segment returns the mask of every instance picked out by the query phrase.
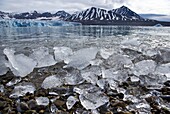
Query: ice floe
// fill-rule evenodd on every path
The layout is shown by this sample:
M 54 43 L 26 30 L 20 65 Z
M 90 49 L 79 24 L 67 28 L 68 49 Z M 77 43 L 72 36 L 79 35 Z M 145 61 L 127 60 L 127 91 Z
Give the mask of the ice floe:
M 13 91 L 11 95 L 9 96 L 12 98 L 17 98 L 21 96 L 23 96 L 28 93 L 32 93 L 33 94 L 35 90 L 36 90 L 34 85 L 31 83 L 27 82 L 23 82 L 15 86 Z
M 16 54 L 15 56 L 15 51 L 13 49 L 5 48 L 4 50 L 4 54 L 6 55 L 8 59 L 8 63 L 6 64 L 11 70 L 14 74 L 14 75 L 23 77 L 27 75 L 32 72 L 35 67 L 37 64 L 37 62 L 31 58 L 28 57 L 23 54 Z
M 98 49 L 96 48 L 83 48 L 85 49 L 81 49 L 75 52 L 73 52 L 75 53 L 63 62 L 67 63 L 67 66 L 65 67 L 73 67 L 78 69 L 81 70 L 89 65 L 91 60 L 95 58 L 98 51 Z
M 46 78 L 45 79 L 42 84 L 41 87 L 45 89 L 49 89 L 47 88 L 51 89 L 49 88 L 55 88 L 55 87 L 63 85 L 64 81 L 60 76 L 59 76 L 54 75 L 50 76 Z
M 73 52 L 71 48 L 67 47 L 56 47 L 52 48 L 54 49 L 55 60 L 58 62 L 65 60 L 67 58 L 73 54 Z
M 49 101 L 48 97 L 37 97 L 36 99 L 37 105 L 47 106 L 48 105 L 50 101 Z
M 70 110 L 78 100 L 78 99 L 73 96 L 69 96 L 66 103 L 67 109 Z
M 37 66 L 35 67 L 43 67 L 50 66 L 56 64 L 56 60 L 55 62 L 53 55 L 49 54 L 49 49 L 45 47 L 40 47 L 36 49 L 33 49 L 33 53 L 29 56 L 36 61 L 37 61 Z

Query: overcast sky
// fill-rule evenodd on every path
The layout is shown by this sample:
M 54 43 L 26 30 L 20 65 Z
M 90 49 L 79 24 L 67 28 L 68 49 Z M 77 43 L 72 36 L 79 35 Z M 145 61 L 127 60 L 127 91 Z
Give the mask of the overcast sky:
M 140 14 L 152 13 L 157 14 L 163 14 L 170 15 L 170 0 L 0 0 L 0 11 L 16 12 L 20 12 L 31 11 L 36 10 L 42 12 L 46 11 L 55 12 L 59 10 L 64 10 L 70 13 L 72 13 L 76 11 L 84 10 L 85 9 L 93 6 L 108 9 L 112 9 L 117 8 L 123 5 L 127 6 L 128 7 L 132 10 Z

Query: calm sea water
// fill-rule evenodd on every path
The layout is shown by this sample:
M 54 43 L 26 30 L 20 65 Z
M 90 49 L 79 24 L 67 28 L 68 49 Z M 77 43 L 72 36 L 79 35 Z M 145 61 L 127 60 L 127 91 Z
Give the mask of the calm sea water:
M 0 46 L 1 52 L 2 54 L 2 50 L 6 47 L 11 47 L 21 51 L 25 49 L 34 48 L 42 46 L 48 47 L 52 49 L 55 46 L 66 46 L 70 47 L 74 49 L 78 49 L 86 47 L 111 47 L 116 48 L 116 45 L 119 45 L 121 41 L 128 39 L 138 38 L 143 41 L 148 43 L 152 46 L 154 47 L 159 46 L 170 47 L 170 28 L 164 27 L 143 27 L 121 26 L 71 26 L 69 27 L 37 27 L 15 28 L 8 28 L 6 27 L 0 28 Z

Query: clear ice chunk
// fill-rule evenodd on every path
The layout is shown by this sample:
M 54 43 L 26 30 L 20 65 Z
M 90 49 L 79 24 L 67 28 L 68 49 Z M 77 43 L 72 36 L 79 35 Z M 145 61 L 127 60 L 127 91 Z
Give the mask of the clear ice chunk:
M 94 85 L 90 84 L 84 84 L 74 87 L 73 91 L 79 94 L 81 94 L 93 91 L 98 91 L 102 90 L 98 87 Z
M 112 69 L 104 69 L 103 67 L 102 72 L 102 77 L 105 78 L 113 79 L 120 82 L 126 81 L 128 77 L 128 73 L 127 72 L 122 70 L 114 71 L 115 69 L 110 68 Z
M 138 82 L 140 80 L 138 76 L 131 76 L 130 78 L 131 82 Z
M 81 71 L 82 77 L 88 82 L 94 84 L 96 84 L 98 80 L 98 76 L 102 75 L 101 74 L 101 68 L 97 66 L 91 66 L 86 68 L 82 70 Z
M 167 77 L 165 75 L 157 74 L 151 74 L 147 75 L 142 75 L 139 77 L 142 84 L 149 85 L 155 87 L 155 88 L 160 85 L 161 86 L 162 85 L 163 87 L 163 83 L 167 81 Z
M 68 73 L 65 77 L 65 84 L 70 85 L 75 85 L 80 84 L 84 82 L 84 79 L 83 79 L 79 70 L 74 69 L 70 72 L 68 72 Z
M 71 48 L 67 47 L 55 47 L 53 48 L 54 50 L 55 59 L 58 63 L 59 62 L 66 59 L 67 58 L 73 54 L 73 52 Z
M 4 86 L 2 85 L 0 85 L 0 92 L 3 93 L 4 91 Z
M 104 95 L 105 94 L 100 91 L 96 91 L 98 92 L 92 92 L 84 93 L 79 95 L 79 99 L 83 107 L 87 109 L 87 110 L 90 109 L 95 109 L 107 103 L 108 101 L 109 103 L 109 98 L 108 97 Z
M 36 90 L 34 85 L 31 83 L 27 82 L 23 82 L 15 86 L 13 91 L 11 95 L 9 96 L 12 98 L 17 98 L 21 96 L 23 96 L 27 93 L 32 93 L 33 94 L 35 90 Z
M 16 52 L 12 49 L 5 48 L 4 51 L 4 53 L 7 57 L 9 61 L 8 62 L 6 65 L 10 68 L 14 75 L 24 77 L 30 73 L 32 72 L 35 67 L 37 63 L 37 62 L 33 60 L 34 59 L 28 57 L 23 54 L 19 54 L 15 55 L 14 53 Z
M 154 72 L 156 67 L 156 62 L 152 60 L 142 60 L 144 61 L 137 62 L 134 67 L 133 72 L 134 74 L 138 76 L 141 75 L 146 75 L 150 74 Z
M 164 75 L 166 75 L 168 80 L 170 80 L 170 63 L 166 63 L 168 64 L 163 64 L 157 67 L 156 68 L 156 73 Z
M 5 57 L 0 55 L 0 76 L 6 74 L 9 69 L 7 68 L 5 64 L 7 61 L 6 62 Z
M 46 78 L 45 79 L 42 84 L 41 87 L 45 89 L 49 89 L 57 87 L 63 85 L 64 81 L 64 79 L 62 77 L 54 75 L 50 76 Z
M 113 49 L 109 49 L 103 48 L 104 49 L 100 49 L 100 54 L 102 58 L 106 59 L 110 58 L 108 57 L 111 56 L 114 52 L 114 50 Z
M 121 55 L 120 54 L 116 55 L 114 55 L 116 54 L 112 55 L 105 61 L 104 62 L 104 66 L 107 68 L 114 68 L 116 70 L 120 70 L 126 68 L 132 68 L 133 67 L 133 63 L 132 62 L 127 56 Z
M 38 62 L 36 63 L 38 63 L 36 67 L 41 68 L 39 67 L 43 67 L 50 66 L 56 64 L 56 60 L 55 62 L 53 55 L 49 54 L 49 49 L 45 47 L 39 47 L 41 48 L 33 49 L 33 53 L 29 56 L 36 61 Z
M 164 63 L 169 63 L 170 61 L 170 48 L 164 47 L 166 48 L 160 48 L 159 51 L 161 57 Z
M 74 91 L 79 94 L 80 94 L 79 97 L 80 103 L 81 101 L 82 106 L 88 110 L 89 109 L 95 109 L 103 105 L 108 102 L 109 102 L 109 98 L 102 92 L 101 93 L 101 89 L 98 87 L 91 84 L 82 84 L 84 85 L 80 85 L 76 87 L 74 87 Z
M 140 38 L 135 38 L 131 39 L 123 40 L 121 43 L 121 48 L 125 48 L 132 49 L 137 51 L 139 46 L 140 46 L 142 42 L 138 39 Z
M 56 114 L 58 110 L 58 109 L 53 103 L 50 107 L 50 110 L 52 114 Z
M 49 101 L 48 97 L 37 97 L 36 99 L 37 105 L 47 106 L 48 105 L 50 101 Z
M 96 48 L 83 48 L 85 49 L 81 49 L 75 52 L 74 53 L 74 54 L 64 61 L 67 65 L 64 67 L 73 67 L 78 69 L 81 70 L 88 66 L 89 65 L 91 60 L 95 59 L 96 55 L 98 51 L 98 49 Z
M 110 78 L 106 79 L 101 79 L 97 81 L 97 85 L 102 89 L 108 89 L 109 86 L 111 88 L 109 89 L 116 90 L 118 86 L 118 83 L 114 80 Z
M 67 109 L 70 110 L 78 100 L 78 99 L 73 96 L 69 96 L 66 103 Z
M 12 86 L 20 82 L 21 82 L 22 78 L 21 80 L 21 77 L 18 77 L 14 78 L 5 85 L 8 86 Z

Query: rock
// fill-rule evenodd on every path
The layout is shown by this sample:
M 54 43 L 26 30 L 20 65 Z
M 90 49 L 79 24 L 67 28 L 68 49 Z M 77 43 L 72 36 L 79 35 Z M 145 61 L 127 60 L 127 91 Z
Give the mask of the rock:
M 36 110 L 37 106 L 37 102 L 36 101 L 32 99 L 33 100 L 29 100 L 27 104 L 28 104 L 28 107 L 32 110 Z
M 33 84 L 28 82 L 23 82 L 15 86 L 13 91 L 11 95 L 9 96 L 12 98 L 17 98 L 21 96 L 23 96 L 28 93 L 32 93 L 33 94 L 35 90 L 35 88 Z
M 70 110 L 78 100 L 78 99 L 73 96 L 69 96 L 66 103 L 67 109 Z
M 45 79 L 42 84 L 41 87 L 45 89 L 49 89 L 57 87 L 63 85 L 64 81 L 62 77 L 54 75 L 53 75 L 51 76 L 50 76 L 46 78 Z
M 29 109 L 28 105 L 24 102 L 18 102 L 17 105 L 17 111 L 20 112 L 24 112 L 28 110 L 29 110 Z
M 49 103 L 50 102 L 48 98 L 46 97 L 37 97 L 36 99 L 37 105 L 47 106 Z
M 66 102 L 62 100 L 58 100 L 58 99 L 54 101 L 54 104 L 57 106 L 63 106 Z

